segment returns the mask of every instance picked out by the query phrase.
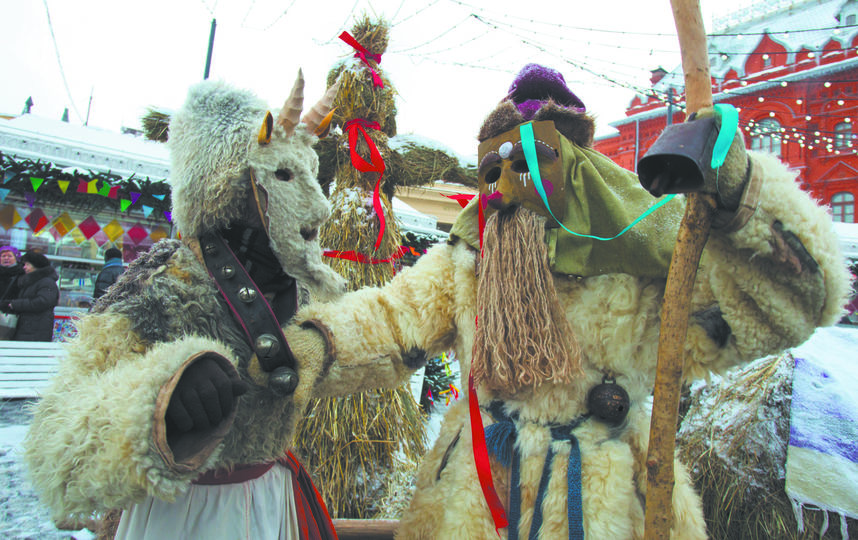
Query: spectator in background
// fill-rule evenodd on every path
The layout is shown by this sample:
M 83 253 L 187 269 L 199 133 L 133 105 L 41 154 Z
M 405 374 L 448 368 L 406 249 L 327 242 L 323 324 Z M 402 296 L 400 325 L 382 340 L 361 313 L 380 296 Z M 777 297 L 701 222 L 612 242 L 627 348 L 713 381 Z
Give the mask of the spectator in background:
M 19 262 L 20 254 L 17 248 L 7 245 L 0 247 L 0 304 L 4 301 L 14 299 L 17 295 L 17 287 L 15 283 L 18 276 L 23 274 L 23 270 Z
M 4 300 L 0 306 L 0 310 L 18 315 L 16 331 L 12 339 L 18 341 L 51 341 L 53 333 L 54 309 L 59 300 L 59 290 L 57 284 L 58 275 L 46 255 L 31 251 L 24 254 L 21 258 L 24 274 L 19 276 L 16 281 L 18 292 L 17 298 Z
M 107 289 L 113 284 L 124 271 L 121 251 L 116 248 L 110 248 L 104 253 L 105 264 L 103 268 L 96 278 L 93 295 L 93 301 L 99 298 L 106 293 Z

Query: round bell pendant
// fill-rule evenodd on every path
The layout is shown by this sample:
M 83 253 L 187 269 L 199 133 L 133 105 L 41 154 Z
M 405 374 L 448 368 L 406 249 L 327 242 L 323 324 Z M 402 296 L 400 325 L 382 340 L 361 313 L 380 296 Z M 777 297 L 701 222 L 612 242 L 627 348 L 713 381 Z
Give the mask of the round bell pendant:
M 591 414 L 599 420 L 607 424 L 614 426 L 621 424 L 625 419 L 628 413 L 630 406 L 630 399 L 628 394 L 625 389 L 616 383 L 615 379 L 605 376 L 601 384 L 594 386 L 590 391 L 587 399 L 588 409 Z

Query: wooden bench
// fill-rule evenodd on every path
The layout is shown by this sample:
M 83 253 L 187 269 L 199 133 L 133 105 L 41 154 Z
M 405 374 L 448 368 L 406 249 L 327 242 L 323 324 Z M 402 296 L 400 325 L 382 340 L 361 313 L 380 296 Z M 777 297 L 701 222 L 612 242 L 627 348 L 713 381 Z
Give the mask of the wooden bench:
M 57 371 L 59 360 L 67 355 L 62 342 L 42 342 L 8 341 L 2 340 L 0 344 L 0 398 L 6 399 L 15 398 L 31 398 L 40 397 L 42 391 Z

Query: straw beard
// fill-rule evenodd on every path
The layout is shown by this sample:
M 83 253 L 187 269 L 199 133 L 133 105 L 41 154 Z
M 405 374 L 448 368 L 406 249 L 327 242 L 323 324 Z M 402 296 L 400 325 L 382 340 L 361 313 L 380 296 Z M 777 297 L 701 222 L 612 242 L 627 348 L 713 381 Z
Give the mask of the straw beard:
M 484 230 L 483 251 L 478 282 L 477 312 L 478 316 L 471 369 L 475 382 L 503 397 L 512 397 L 522 390 L 535 388 L 545 383 L 563 384 L 571 382 L 582 373 L 580 349 L 566 318 L 557 295 L 549 265 L 545 234 L 545 219 L 519 206 L 511 211 L 495 213 L 488 218 Z

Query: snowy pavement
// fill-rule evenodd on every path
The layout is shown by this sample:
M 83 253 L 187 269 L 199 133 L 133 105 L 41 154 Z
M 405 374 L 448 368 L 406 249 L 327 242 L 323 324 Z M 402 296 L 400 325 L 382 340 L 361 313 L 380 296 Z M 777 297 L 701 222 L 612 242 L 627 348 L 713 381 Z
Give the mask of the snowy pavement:
M 27 400 L 2 400 L 0 404 L 0 536 L 5 539 L 26 540 L 57 540 L 62 539 L 91 540 L 96 537 L 89 531 L 61 531 L 56 528 L 50 518 L 49 512 L 39 501 L 31 485 L 27 479 L 22 457 L 21 445 L 27 431 L 31 416 L 26 409 Z

